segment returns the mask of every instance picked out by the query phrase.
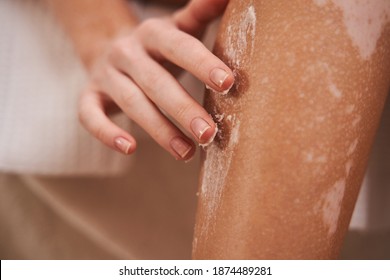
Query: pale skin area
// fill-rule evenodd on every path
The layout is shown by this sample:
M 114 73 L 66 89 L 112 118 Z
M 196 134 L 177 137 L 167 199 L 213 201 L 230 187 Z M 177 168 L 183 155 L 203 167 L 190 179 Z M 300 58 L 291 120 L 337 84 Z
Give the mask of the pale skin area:
M 311 1 L 299 0 L 289 1 L 245 1 L 231 0 L 223 18 L 214 52 L 236 72 L 236 87 L 225 97 L 211 93 L 206 96 L 206 107 L 219 123 L 220 132 L 215 141 L 206 151 L 201 178 L 197 218 L 192 256 L 196 259 L 330 259 L 337 258 L 346 233 L 365 170 L 369 153 L 389 87 L 390 57 L 390 24 L 386 23 L 374 51 L 367 59 L 363 59 L 346 30 L 341 9 L 329 2 L 322 6 L 317 5 Z M 237 50 L 240 24 L 245 21 L 243 27 L 247 48 L 242 52 L 232 53 L 229 49 Z M 256 22 L 250 21 L 254 11 L 256 15 Z M 251 35 L 254 31 L 255 35 L 252 43 Z
M 216 126 L 208 112 L 188 94 L 176 79 L 179 67 L 186 70 L 213 89 L 221 92 L 231 87 L 234 81 L 233 73 L 225 64 L 214 55 L 198 40 L 209 23 L 222 14 L 227 4 L 228 0 L 193 0 L 184 7 L 174 12 L 170 17 L 150 19 L 141 22 L 136 18 L 126 0 L 41 0 L 48 6 L 72 41 L 76 51 L 87 69 L 90 79 L 80 98 L 79 114 L 81 123 L 94 136 L 108 146 L 126 155 L 134 153 L 136 146 L 136 141 L 131 134 L 111 122 L 107 114 L 120 110 L 140 126 L 159 144 L 178 160 L 188 160 L 192 158 L 196 149 L 195 143 L 204 144 L 212 140 L 216 132 Z M 160 111 L 162 110 L 177 123 L 177 126 Z M 175 1 L 161 1 L 169 4 Z M 183 4 L 184 0 L 177 3 Z

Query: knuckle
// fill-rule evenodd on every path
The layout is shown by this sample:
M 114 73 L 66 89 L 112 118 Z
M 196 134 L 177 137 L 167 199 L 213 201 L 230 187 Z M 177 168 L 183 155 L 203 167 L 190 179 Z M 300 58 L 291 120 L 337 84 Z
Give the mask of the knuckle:
M 174 29 L 170 30 L 166 30 L 165 32 L 166 32 L 165 36 L 171 39 L 169 43 L 164 44 L 164 50 L 165 54 L 171 57 L 172 56 L 177 56 L 177 50 L 190 50 L 194 49 L 194 46 L 192 38 L 188 35 L 188 36 Z
M 138 99 L 138 95 L 135 89 L 131 89 L 121 93 L 120 98 L 120 102 L 121 102 L 123 107 L 127 109 L 131 109 L 135 104 L 139 104 Z
M 165 56 L 170 57 L 175 56 L 176 52 L 177 54 L 177 49 L 182 49 L 181 44 L 182 46 L 182 42 L 175 40 L 177 41 L 172 41 L 172 43 L 166 44 L 165 43 L 163 52 Z M 172 39 L 174 38 L 172 37 L 171 37 Z
M 171 45 L 174 45 L 176 49 L 177 48 L 182 49 L 180 48 L 187 49 L 193 49 L 197 46 L 194 45 L 194 40 L 190 35 L 183 33 L 179 33 L 174 36 L 174 44 Z
M 191 49 L 193 50 L 195 59 L 191 60 L 191 65 L 195 70 L 199 70 L 203 69 L 206 65 L 211 65 L 214 61 L 212 53 L 200 42 L 196 40 L 187 40 L 187 42 L 184 42 L 182 46 L 180 47 L 184 48 Z
M 100 87 L 102 86 L 108 77 L 110 77 L 109 69 L 111 69 L 107 66 L 103 66 L 101 67 L 92 73 L 92 75 L 90 75 L 90 79 L 91 83 Z
M 109 95 L 112 90 L 112 85 L 115 85 L 115 81 L 116 73 L 113 67 L 105 67 L 101 69 L 100 75 L 97 76 L 97 80 L 95 82 L 98 87 L 99 91 L 102 91 Z
M 122 38 L 120 39 L 119 39 L 114 42 L 108 55 L 108 59 L 112 62 L 119 62 L 125 59 L 125 60 L 129 61 L 133 61 L 136 57 L 134 54 L 134 45 L 129 38 Z
M 194 65 L 195 70 L 200 71 L 207 71 L 203 69 L 206 69 L 213 68 L 213 58 L 211 57 L 206 53 L 200 53 L 198 57 L 198 60 Z
M 153 73 L 147 73 L 149 74 L 145 74 L 145 77 L 148 82 L 148 83 L 143 84 L 143 89 L 148 96 L 153 98 L 159 96 L 160 92 L 160 88 L 165 82 L 164 78 L 160 76 Z
M 92 105 L 91 102 L 92 100 L 95 107 L 98 99 L 97 100 L 96 96 L 100 96 L 103 94 L 108 96 L 109 97 L 111 96 L 112 88 L 112 86 L 114 78 L 112 71 L 107 67 L 108 68 L 101 68 L 98 73 L 90 77 L 90 81 L 93 85 L 93 88 L 91 89 L 92 93 L 87 93 L 90 97 L 85 96 L 85 99 L 81 94 L 79 101 L 80 106 L 83 106 L 88 107 Z
M 159 29 L 163 22 L 161 19 L 155 18 L 150 18 L 152 19 L 147 19 L 140 24 L 139 30 L 142 32 L 146 32 L 147 35 L 156 33 Z
M 165 125 L 159 125 L 161 126 L 157 126 L 153 127 L 153 128 L 150 134 L 155 140 L 156 142 L 160 143 L 164 143 L 167 137 L 167 129 Z
M 109 51 L 109 59 L 111 60 L 115 60 L 120 59 L 120 55 L 124 54 L 123 53 L 123 49 L 125 48 L 125 43 L 123 39 L 119 39 L 112 43 L 112 45 Z
M 186 116 L 192 111 L 193 105 L 190 103 L 186 103 L 179 106 L 178 107 L 175 113 L 175 116 L 178 121 L 186 119 Z

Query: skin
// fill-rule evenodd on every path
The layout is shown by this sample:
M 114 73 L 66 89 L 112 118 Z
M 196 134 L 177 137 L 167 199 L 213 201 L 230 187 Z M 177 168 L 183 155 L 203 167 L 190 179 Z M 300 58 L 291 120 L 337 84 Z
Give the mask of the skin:
M 349 223 L 366 167 L 368 157 L 389 87 L 390 55 L 390 25 L 386 23 L 373 53 L 367 58 L 363 58 L 347 31 L 343 18 L 343 11 L 329 0 L 324 7 L 306 0 L 282 1 L 246 1 L 231 0 L 228 6 L 221 25 L 214 53 L 232 68 L 236 76 L 235 86 L 226 97 L 209 92 L 206 99 L 206 108 L 214 117 L 220 129 L 215 141 L 205 152 L 202 171 L 195 234 L 193 245 L 193 259 L 337 259 Z M 240 38 L 240 27 L 248 44 L 242 53 L 237 51 Z M 251 19 L 251 10 L 256 12 L 256 23 L 244 20 Z M 237 50 L 233 56 L 229 49 Z M 251 35 L 254 30 L 253 43 Z
M 234 81 L 233 72 L 198 40 L 209 23 L 224 12 L 228 0 L 194 0 L 168 17 L 151 19 L 140 22 L 134 17 L 125 0 L 72 0 L 68 1 L 54 0 L 43 0 L 52 11 L 72 41 L 89 74 L 90 80 L 80 97 L 79 108 L 80 121 L 91 134 L 108 146 L 124 154 L 132 154 L 136 148 L 136 140 L 126 131 L 117 126 L 108 118 L 108 114 L 119 110 L 124 112 L 127 116 L 138 124 L 159 144 L 178 160 L 188 160 L 192 158 L 196 150 L 194 142 L 185 132 L 197 142 L 201 144 L 212 140 L 215 134 L 216 126 L 208 112 L 187 93 L 176 79 L 180 67 L 191 73 L 208 86 L 218 91 L 223 91 L 231 87 Z

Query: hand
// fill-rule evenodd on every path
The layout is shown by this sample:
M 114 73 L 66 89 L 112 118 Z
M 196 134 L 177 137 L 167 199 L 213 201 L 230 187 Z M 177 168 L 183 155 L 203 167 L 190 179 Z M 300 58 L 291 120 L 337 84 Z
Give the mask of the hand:
M 193 0 L 185 7 L 174 13 L 171 17 L 146 20 L 140 24 L 126 36 L 122 36 L 108 45 L 107 50 L 94 65 L 90 72 L 90 83 L 80 97 L 79 113 L 80 119 L 85 128 L 97 138 L 107 145 L 125 154 L 130 154 L 136 150 L 136 141 L 130 134 L 111 122 L 107 115 L 108 111 L 115 107 L 120 109 L 131 119 L 137 123 L 159 144 L 177 159 L 187 160 L 192 157 L 196 149 L 193 141 L 189 138 L 162 113 L 160 109 L 170 116 L 199 143 L 203 144 L 213 140 L 217 130 L 216 126 L 208 112 L 186 92 L 175 78 L 171 69 L 167 64 L 173 64 L 188 71 L 216 91 L 221 92 L 230 88 L 234 82 L 233 72 L 197 39 L 203 32 L 207 24 L 223 12 L 228 0 Z

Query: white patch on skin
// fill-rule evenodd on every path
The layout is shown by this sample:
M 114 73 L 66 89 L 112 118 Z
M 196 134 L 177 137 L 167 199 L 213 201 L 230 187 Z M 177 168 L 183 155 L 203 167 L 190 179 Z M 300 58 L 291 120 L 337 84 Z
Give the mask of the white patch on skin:
M 307 152 L 309 153 L 306 153 L 304 157 L 306 162 L 312 162 L 314 157 L 313 153 L 311 152 Z
M 347 154 L 349 156 L 353 154 L 356 149 L 356 148 L 358 144 L 358 139 L 355 139 L 350 145 L 348 149 Z
M 239 139 L 239 135 L 240 121 L 238 120 L 236 120 L 234 125 L 231 130 L 230 134 L 229 143 L 229 147 L 233 147 L 238 143 Z
M 353 165 L 353 164 L 352 160 L 350 160 L 346 163 L 345 168 L 346 176 L 348 177 L 350 173 L 351 169 Z
M 324 155 L 315 156 L 313 152 L 311 151 L 307 151 L 309 152 L 304 152 L 304 161 L 308 163 L 326 163 L 327 161 L 327 157 L 328 156 Z
M 318 73 L 322 73 L 322 79 L 327 82 L 326 88 L 330 95 L 334 97 L 338 100 L 342 98 L 344 93 L 340 90 L 335 82 L 334 76 L 337 76 L 337 71 L 330 65 L 326 62 L 321 61 L 317 61 L 317 62 L 310 64 L 306 67 L 305 73 L 301 76 L 301 79 L 302 83 L 307 83 L 308 81 L 311 82 L 313 77 L 317 77 Z M 300 93 L 299 97 L 303 97 L 302 93 Z
M 239 21 L 235 22 L 227 27 L 227 38 L 225 50 L 225 55 L 229 58 L 230 62 L 235 68 L 239 68 L 240 66 L 245 64 L 242 60 L 248 48 L 250 52 L 250 56 L 252 56 L 254 49 L 256 29 L 256 13 L 255 9 L 253 5 L 249 5 L 247 9 L 240 15 Z
M 329 90 L 332 95 L 337 98 L 341 98 L 342 97 L 342 93 L 333 82 L 332 80 L 330 81 L 329 82 Z
M 206 212 L 205 210 L 206 215 L 204 223 L 202 233 L 209 225 L 211 221 L 214 216 L 219 204 L 222 194 L 222 188 L 225 182 L 226 177 L 231 163 L 231 157 L 230 157 L 220 149 L 216 143 L 212 143 L 211 145 L 207 147 L 207 152 L 205 161 L 203 166 L 204 170 L 201 187 L 201 193 L 202 197 L 205 202 Z
M 384 29 L 385 25 L 390 22 L 390 0 L 313 0 L 316 5 L 322 7 L 329 2 L 331 2 L 339 8 L 340 8 L 343 13 L 343 19 L 346 30 L 354 46 L 358 49 L 360 56 L 363 60 L 368 60 L 375 51 L 377 42 L 379 39 Z
M 205 202 L 204 206 L 206 209 L 207 216 L 205 218 L 204 224 L 202 225 L 201 234 L 204 234 L 211 223 L 219 206 L 222 195 L 222 192 L 225 181 L 229 171 L 235 147 L 239 140 L 240 121 L 236 119 L 235 115 L 229 115 L 225 118 L 230 120 L 232 124 L 232 127 L 227 147 L 222 150 L 215 141 L 209 145 L 206 150 L 206 158 L 204 162 L 203 171 L 204 169 L 201 186 L 201 192 L 204 203 Z
M 327 226 L 328 230 L 328 235 L 331 236 L 336 232 L 340 213 L 341 211 L 341 206 L 346 186 L 346 182 L 345 179 L 340 179 L 333 185 L 323 197 L 321 201 L 321 209 L 323 221 L 326 226 Z

